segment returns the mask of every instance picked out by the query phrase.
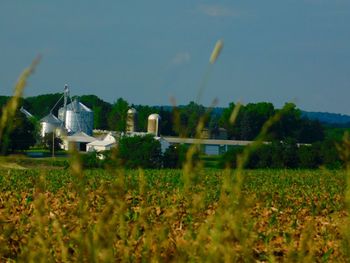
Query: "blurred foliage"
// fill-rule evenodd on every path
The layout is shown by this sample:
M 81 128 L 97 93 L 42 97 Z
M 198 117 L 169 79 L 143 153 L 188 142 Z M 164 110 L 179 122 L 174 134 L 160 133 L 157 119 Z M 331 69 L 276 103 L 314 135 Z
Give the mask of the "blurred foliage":
M 189 150 L 189 145 L 179 144 L 177 145 L 172 145 L 168 148 L 166 150 L 163 155 L 163 167 L 166 168 L 182 168 L 185 163 L 187 160 L 187 153 Z M 192 166 L 194 166 L 199 160 L 199 153 L 197 150 L 191 157 Z
M 0 142 L 0 148 L 3 154 L 13 153 L 14 152 L 26 150 L 28 149 L 36 143 L 37 135 L 36 123 L 35 119 L 28 119 L 24 114 L 17 110 L 11 122 L 10 121 L 4 130 L 4 135 Z
M 147 135 L 143 136 L 122 137 L 119 141 L 118 148 L 118 157 L 121 161 L 121 165 L 127 168 L 160 168 L 162 163 L 162 159 L 161 146 L 159 141 L 154 139 L 153 135 Z
M 44 137 L 41 140 L 41 144 L 42 148 L 48 150 L 51 154 L 54 149 L 55 152 L 61 150 L 61 146 L 63 142 L 61 138 L 58 137 L 52 132 L 48 133 L 46 133 Z
M 303 168 L 314 169 L 322 166 L 333 169 L 342 167 L 343 163 L 340 158 L 336 146 L 335 142 L 331 141 L 316 142 L 310 145 L 298 145 L 295 139 L 290 138 L 282 142 L 278 141 L 274 141 L 271 143 L 262 145 L 252 152 L 248 162 L 247 162 L 246 167 L 251 169 L 262 168 Z M 243 152 L 244 147 L 237 146 L 231 148 L 225 153 L 221 157 L 220 163 L 222 167 L 236 167 L 239 154 Z
M 121 98 L 119 98 L 112 106 L 110 112 L 106 112 L 102 113 L 108 115 L 108 126 L 111 130 L 116 131 L 125 131 L 126 129 L 127 112 L 129 108 L 128 102 Z

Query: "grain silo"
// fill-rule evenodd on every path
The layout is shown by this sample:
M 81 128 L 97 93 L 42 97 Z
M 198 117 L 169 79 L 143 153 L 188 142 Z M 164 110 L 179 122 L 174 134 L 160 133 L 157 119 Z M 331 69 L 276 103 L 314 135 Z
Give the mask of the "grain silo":
M 62 121 L 60 120 L 55 116 L 51 113 L 49 113 L 49 114 L 40 120 L 41 127 L 41 131 L 40 133 L 42 137 L 49 133 L 56 132 L 56 129 L 60 127 L 61 127 Z
M 148 118 L 148 123 L 147 132 L 151 134 L 154 134 L 155 136 L 159 136 L 160 132 L 160 122 L 161 118 L 159 114 L 150 114 Z
M 132 108 L 130 108 L 127 112 L 127 123 L 126 132 L 131 133 L 136 132 L 137 130 L 137 113 L 136 109 Z
M 58 115 L 60 120 L 64 122 L 65 127 L 69 133 L 83 132 L 88 135 L 92 135 L 93 127 L 93 111 L 83 104 L 76 99 L 69 104 L 59 109 L 59 113 Z

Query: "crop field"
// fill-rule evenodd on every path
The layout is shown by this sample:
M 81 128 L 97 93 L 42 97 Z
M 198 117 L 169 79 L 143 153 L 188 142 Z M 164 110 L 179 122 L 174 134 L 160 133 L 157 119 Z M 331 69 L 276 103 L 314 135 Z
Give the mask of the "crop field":
M 329 262 L 346 262 L 350 259 L 348 218 L 345 204 L 346 188 L 346 172 L 323 170 L 250 170 L 242 171 L 195 168 L 180 170 L 83 170 L 77 164 L 69 169 L 0 169 L 0 261 L 56 261 L 60 262 L 75 261 L 103 262 L 184 261 L 232 262 L 271 261 L 297 262 L 304 261 Z

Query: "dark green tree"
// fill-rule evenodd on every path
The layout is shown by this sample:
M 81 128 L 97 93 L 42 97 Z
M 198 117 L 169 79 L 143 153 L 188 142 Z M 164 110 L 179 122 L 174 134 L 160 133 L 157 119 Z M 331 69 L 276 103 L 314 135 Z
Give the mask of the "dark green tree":
M 8 154 L 6 153 L 26 150 L 31 146 L 33 146 L 36 142 L 36 132 L 35 119 L 28 119 L 24 114 L 17 110 L 13 119 L 9 122 L 4 131 L 3 136 L 0 142 L 0 148 L 3 154 Z
M 180 168 L 182 164 L 181 165 L 179 149 L 177 146 L 173 145 L 170 146 L 170 147 L 165 150 L 163 157 L 163 166 L 166 168 Z
M 108 115 L 108 123 L 109 129 L 117 131 L 124 131 L 126 130 L 126 126 L 127 112 L 129 108 L 128 102 L 121 98 L 119 98 L 112 106 L 111 110 Z
M 61 99 L 54 109 L 53 108 L 56 103 L 61 98 L 63 94 L 61 93 L 57 93 L 53 94 L 45 94 L 26 98 L 23 106 L 32 114 L 38 118 L 39 119 L 47 115 L 51 110 L 52 108 L 54 114 L 57 116 L 59 108 L 63 106 L 63 99 Z
M 281 113 L 281 117 L 280 120 L 276 123 L 275 123 L 271 129 L 272 137 L 277 140 L 284 140 L 288 138 L 298 138 L 299 131 L 301 123 L 301 110 L 297 109 L 295 104 L 291 103 L 286 103 L 282 109 L 281 109 L 277 111 Z
M 108 119 L 109 113 L 112 109 L 112 105 L 110 103 L 106 102 L 98 97 L 94 95 L 84 95 L 79 98 L 82 103 L 93 110 L 94 114 L 94 128 L 97 129 L 108 129 Z
M 183 144 L 178 144 L 176 145 L 172 145 L 164 152 L 163 159 L 163 166 L 166 168 L 182 168 L 185 162 L 187 162 L 187 153 L 189 149 L 190 146 Z M 194 168 L 199 161 L 199 153 L 197 150 L 192 156 L 192 165 Z
M 302 168 L 314 169 L 319 167 L 322 163 L 322 161 L 320 153 L 320 149 L 318 145 L 312 144 L 314 145 L 303 145 L 299 146 L 298 152 L 299 160 L 299 167 Z
M 296 140 L 293 138 L 289 138 L 283 142 L 283 151 L 282 153 L 283 167 L 288 168 L 294 168 L 298 167 L 299 163 L 298 148 Z
M 139 105 L 134 106 L 134 107 L 137 111 L 137 115 L 138 127 L 139 131 L 147 131 L 148 118 L 149 116 L 150 115 L 154 113 L 159 113 L 159 109 L 154 107 Z M 162 130 L 162 120 L 161 122 L 161 132 Z
M 175 124 L 175 125 L 174 129 L 176 133 L 182 137 L 195 137 L 196 135 L 196 130 L 199 123 L 200 119 L 206 112 L 206 111 L 205 107 L 196 103 L 192 101 L 187 105 L 185 106 L 178 107 L 175 112 L 178 114 L 177 119 L 178 120 Z M 206 126 L 206 123 L 203 125 Z
M 237 105 L 232 102 L 232 103 L 230 103 L 228 107 L 224 109 L 221 116 L 220 117 L 219 122 L 219 126 L 226 129 L 227 130 L 228 138 L 231 139 L 238 139 L 239 130 L 237 125 L 237 121 L 234 123 L 230 123 L 230 118 L 232 113 L 236 106 Z
M 160 142 L 154 139 L 153 135 L 147 135 L 145 136 L 122 137 L 119 141 L 118 150 L 118 156 L 122 164 L 123 165 L 128 168 L 160 168 L 162 164 L 162 160 L 161 147 Z
M 46 149 L 50 151 L 51 154 L 53 150 L 56 151 L 61 150 L 62 140 L 53 133 L 51 133 L 53 132 L 45 134 L 45 135 L 42 139 L 42 146 Z
M 159 112 L 159 114 L 161 118 L 161 122 L 160 127 L 161 125 L 160 131 L 161 129 L 161 134 L 167 136 L 171 136 L 175 135 L 175 133 L 173 129 L 173 114 L 171 110 L 167 110 L 162 107 L 160 107 Z
M 235 146 L 233 147 L 232 147 L 225 153 L 221 156 L 220 161 L 220 166 L 223 168 L 227 167 L 236 168 L 237 166 L 237 159 L 240 154 L 242 154 L 244 147 L 240 146 Z
M 11 97 L 7 96 L 0 96 L 0 109 L 6 104 Z
M 324 140 L 325 135 L 324 128 L 319 121 L 315 121 L 306 119 L 302 119 L 301 122 L 298 133 L 298 142 L 303 143 L 311 143 Z

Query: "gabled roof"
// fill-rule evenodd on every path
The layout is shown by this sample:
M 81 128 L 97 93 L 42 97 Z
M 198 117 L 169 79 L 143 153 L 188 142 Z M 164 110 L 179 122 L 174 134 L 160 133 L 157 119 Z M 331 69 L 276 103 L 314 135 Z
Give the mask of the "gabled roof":
M 109 133 L 104 137 L 103 141 L 111 142 L 115 143 L 116 141 L 115 137 L 110 133 Z
M 81 142 L 85 142 L 87 143 L 92 142 L 96 140 L 97 139 L 93 137 L 86 134 L 87 133 L 81 132 L 77 132 L 72 135 L 67 137 L 67 140 L 70 141 Z
M 61 124 L 61 120 L 60 120 L 55 116 L 51 113 L 50 113 L 44 117 L 39 121 L 42 122 L 46 122 L 52 124 L 57 124 L 57 125 Z
M 115 143 L 117 142 L 109 141 L 101 141 L 98 140 L 88 143 L 89 146 L 102 146 L 106 147 L 109 146 L 117 144 Z
M 116 140 L 114 136 L 110 133 L 108 133 L 104 138 L 103 140 L 96 140 L 90 143 L 87 144 L 90 146 L 106 146 L 104 147 L 110 146 L 116 144 Z

